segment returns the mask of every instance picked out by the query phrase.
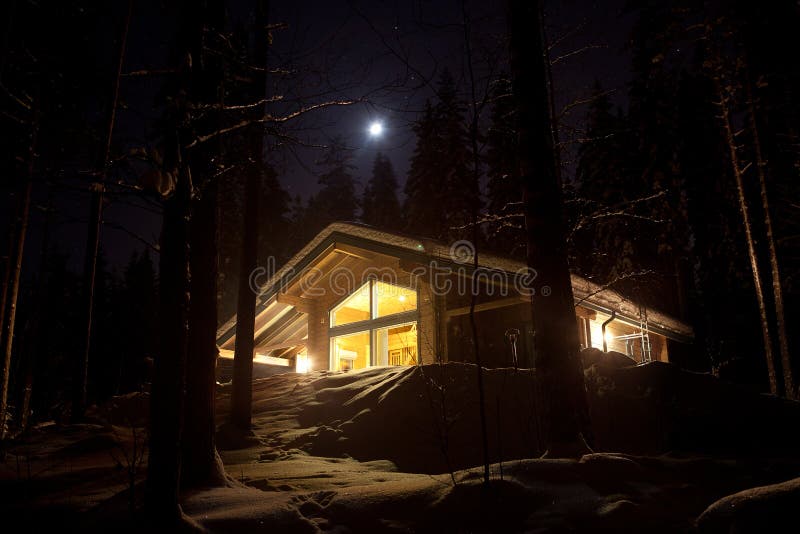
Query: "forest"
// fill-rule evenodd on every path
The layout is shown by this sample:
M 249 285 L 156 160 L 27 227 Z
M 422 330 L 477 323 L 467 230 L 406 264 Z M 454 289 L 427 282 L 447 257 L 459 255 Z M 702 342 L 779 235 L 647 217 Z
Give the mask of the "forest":
M 111 528 L 213 531 L 285 530 L 506 532 L 639 531 L 658 518 L 663 532 L 780 532 L 800 494 L 798 347 L 800 335 L 800 59 L 793 51 L 800 15 L 797 2 L 618 0 L 605 9 L 591 2 L 433 0 L 417 2 L 234 0 L 13 1 L 2 6 L 4 35 L 0 52 L 0 118 L 3 134 L 0 191 L 0 360 L 0 497 L 31 526 L 104 531 Z M 529 299 L 537 354 L 534 368 L 512 376 L 481 365 L 477 294 L 468 303 L 466 343 L 475 348 L 476 363 L 279 375 L 253 380 L 258 293 L 251 283 L 258 268 L 273 274 L 336 221 L 447 244 L 469 242 L 475 269 L 482 254 L 516 259 L 533 269 L 553 294 Z M 689 324 L 694 339 L 661 366 L 593 367 L 579 346 L 571 274 Z M 235 315 L 237 336 L 232 382 L 218 380 L 218 330 Z M 512 424 L 504 414 L 533 411 L 544 456 L 531 456 L 524 424 Z M 439 437 L 436 447 L 409 437 L 397 418 Z M 92 490 L 68 490 L 96 471 Z M 636 494 L 633 480 L 652 488 Z M 573 462 L 559 472 L 554 459 Z

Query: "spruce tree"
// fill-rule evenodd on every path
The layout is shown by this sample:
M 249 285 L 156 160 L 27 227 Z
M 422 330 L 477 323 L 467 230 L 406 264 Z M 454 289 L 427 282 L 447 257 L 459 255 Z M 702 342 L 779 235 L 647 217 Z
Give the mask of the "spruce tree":
M 525 237 L 521 213 L 522 185 L 520 179 L 515 106 L 510 80 L 501 75 L 495 83 L 493 90 L 494 101 L 490 114 L 490 124 L 487 136 L 487 147 L 486 160 L 488 180 L 487 192 L 488 198 L 487 210 L 490 216 L 498 217 L 497 222 L 491 223 L 488 227 L 489 238 L 488 243 L 492 250 L 501 253 L 524 257 L 525 253 Z
M 359 203 L 356 193 L 356 183 L 352 172 L 355 168 L 352 163 L 352 154 L 344 145 L 342 140 L 336 138 L 317 164 L 324 170 L 319 177 L 319 183 L 323 188 L 310 200 L 306 219 L 314 235 L 331 223 L 337 221 L 355 221 Z
M 581 273 L 602 283 L 607 283 L 625 276 L 633 271 L 636 260 L 633 256 L 637 229 L 626 216 L 608 217 L 595 215 L 610 209 L 620 209 L 626 202 L 634 200 L 630 190 L 626 164 L 629 148 L 626 119 L 620 112 L 614 113 L 610 98 L 596 81 L 586 120 L 586 141 L 578 148 L 578 165 L 576 171 L 579 202 L 577 227 L 573 236 L 573 245 L 576 250 L 575 266 Z
M 405 189 L 406 199 L 404 210 L 406 217 L 406 230 L 412 233 L 448 240 L 457 239 L 464 233 L 462 227 L 468 223 L 474 206 L 479 203 L 479 189 L 473 178 L 467 128 L 464 119 L 465 106 L 458 96 L 455 80 L 446 69 L 442 74 L 437 86 L 437 102 L 433 105 L 426 103 L 426 109 L 413 128 L 418 139 Z
M 422 117 L 414 125 L 413 129 L 417 137 L 417 142 L 411 162 L 410 168 L 405 187 L 405 194 L 406 198 L 403 211 L 405 218 L 405 228 L 409 233 L 434 237 L 440 237 L 444 232 L 444 226 L 441 221 L 440 212 L 444 195 L 444 189 L 437 182 L 438 159 L 436 133 L 434 122 L 434 112 L 431 104 L 428 100 Z
M 677 116 L 675 109 L 678 88 L 676 71 L 672 62 L 676 43 L 681 35 L 680 21 L 681 11 L 668 2 L 647 3 L 641 7 L 632 33 L 631 46 L 633 77 L 629 87 L 629 105 L 628 123 L 631 130 L 628 165 L 628 177 L 624 185 L 626 200 L 634 200 L 660 191 L 664 196 L 647 204 L 647 217 L 651 220 L 641 219 L 628 221 L 633 247 L 633 256 L 638 260 L 631 268 L 636 271 L 650 270 L 654 275 L 627 286 L 627 292 L 639 300 L 676 315 L 682 315 L 682 287 L 678 284 L 680 259 L 685 253 L 688 237 L 686 223 L 684 185 L 678 165 L 677 157 L 679 142 Z
M 379 152 L 376 156 L 371 177 L 364 191 L 362 199 L 362 219 L 364 223 L 372 225 L 382 229 L 396 230 L 401 227 L 401 213 L 397 195 L 398 183 L 391 162 L 386 156 Z

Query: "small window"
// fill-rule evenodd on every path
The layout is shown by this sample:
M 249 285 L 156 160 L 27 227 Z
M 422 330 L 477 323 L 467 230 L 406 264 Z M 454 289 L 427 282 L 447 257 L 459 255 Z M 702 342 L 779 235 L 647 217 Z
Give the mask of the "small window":
M 416 310 L 417 306 L 417 294 L 415 290 L 378 281 L 375 281 L 373 285 L 373 300 L 375 308 L 375 318 Z
M 343 325 L 370 319 L 370 284 L 368 282 L 331 310 L 330 327 Z

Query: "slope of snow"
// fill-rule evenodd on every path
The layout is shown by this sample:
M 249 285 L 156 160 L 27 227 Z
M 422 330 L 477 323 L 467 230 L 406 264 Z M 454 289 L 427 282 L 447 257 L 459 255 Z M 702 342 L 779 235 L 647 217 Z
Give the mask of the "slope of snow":
M 704 533 L 749 532 L 776 532 L 796 529 L 797 508 L 800 503 L 800 477 L 782 483 L 748 489 L 725 497 L 709 506 L 698 519 L 699 530 Z
M 749 488 L 800 476 L 796 437 L 798 404 L 744 392 L 706 375 L 689 374 L 664 364 L 621 368 L 611 359 L 593 364 L 586 372 L 597 450 L 613 451 L 567 460 L 535 459 L 541 450 L 537 409 L 539 395 L 534 372 L 509 369 L 486 370 L 485 378 L 490 451 L 490 486 L 481 485 L 480 450 L 475 367 L 464 363 L 405 368 L 379 368 L 343 373 L 284 374 L 254 382 L 253 439 L 236 441 L 219 434 L 220 452 L 229 474 L 243 485 L 184 493 L 184 512 L 211 532 L 499 532 L 692 531 L 701 513 L 700 528 L 727 532 L 725 525 L 753 523 L 724 514 L 733 507 L 750 517 L 786 513 L 786 499 L 797 499 L 796 487 L 767 496 L 764 489 L 723 498 Z M 25 441 L 11 444 L 0 468 L 0 496 L 8 513 L 25 521 L 33 532 L 66 525 L 86 531 L 108 531 L 129 523 L 125 451 L 130 452 L 147 399 L 133 396 L 118 400 L 112 409 L 94 411 L 98 425 L 43 426 Z M 224 386 L 219 393 L 219 422 L 226 420 L 230 390 Z M 715 452 L 718 457 L 701 456 L 698 451 Z M 136 487 L 136 503 L 141 499 L 142 485 Z M 142 465 L 135 480 L 144 480 Z M 769 505 L 752 506 L 759 498 Z

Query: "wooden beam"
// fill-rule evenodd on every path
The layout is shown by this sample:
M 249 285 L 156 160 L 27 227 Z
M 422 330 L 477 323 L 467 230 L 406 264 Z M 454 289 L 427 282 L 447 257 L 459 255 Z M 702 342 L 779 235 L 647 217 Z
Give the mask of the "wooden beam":
M 312 301 L 309 299 L 284 293 L 278 293 L 276 297 L 277 302 L 293 306 L 298 311 L 308 314 L 312 307 Z
M 302 284 L 298 283 L 297 286 L 300 290 L 306 290 L 316 288 L 321 286 L 324 288 L 329 288 L 329 281 L 333 273 L 351 259 L 352 257 L 346 254 L 340 253 L 335 255 L 336 259 L 331 266 L 321 269 L 324 275 L 317 277 L 313 284 L 308 281 L 308 277 L 303 279 Z
M 342 253 L 358 259 L 365 260 L 372 262 L 380 259 L 380 255 L 384 258 L 391 258 L 388 256 L 383 255 L 368 250 L 344 243 L 337 242 L 335 245 L 335 250 Z
M 289 348 L 294 346 L 303 345 L 307 344 L 307 340 L 306 336 L 301 338 L 295 338 L 286 340 L 281 342 L 259 347 L 256 347 L 256 352 L 267 353 L 277 349 Z

